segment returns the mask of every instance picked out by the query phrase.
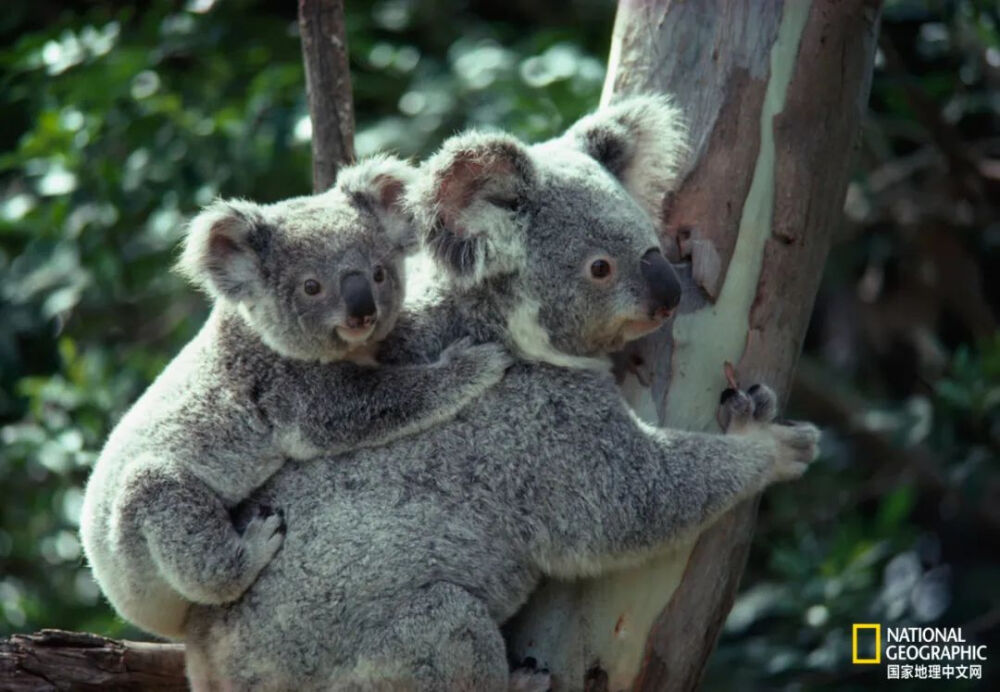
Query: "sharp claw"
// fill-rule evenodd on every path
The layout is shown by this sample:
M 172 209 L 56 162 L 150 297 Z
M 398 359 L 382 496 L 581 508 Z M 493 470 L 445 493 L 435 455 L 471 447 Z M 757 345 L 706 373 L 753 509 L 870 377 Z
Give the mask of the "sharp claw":
M 720 405 L 724 405 L 726 403 L 734 397 L 738 395 L 738 391 L 734 388 L 727 388 L 723 390 L 720 396 Z

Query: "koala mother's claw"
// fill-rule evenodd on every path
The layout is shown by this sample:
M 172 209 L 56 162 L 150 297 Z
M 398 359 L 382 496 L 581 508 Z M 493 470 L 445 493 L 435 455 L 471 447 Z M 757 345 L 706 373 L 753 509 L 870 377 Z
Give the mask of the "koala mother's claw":
M 771 388 L 762 384 L 755 384 L 745 391 L 729 388 L 723 391 L 717 416 L 720 425 L 727 434 L 749 436 L 771 440 L 775 446 L 774 461 L 768 478 L 769 482 L 774 482 L 794 479 L 802 475 L 809 464 L 818 456 L 819 430 L 810 423 L 774 424 L 777 411 L 777 396 Z
M 720 398 L 719 408 L 717 412 L 717 420 L 722 430 L 727 433 L 739 431 L 746 427 L 752 420 L 754 408 L 752 400 L 746 392 L 733 388 L 726 388 Z
M 777 395 L 771 388 L 763 384 L 758 383 L 753 385 L 747 390 L 747 394 L 753 402 L 753 417 L 755 421 L 762 423 L 770 423 L 775 419 L 777 412 Z
M 764 384 L 755 384 L 745 391 L 732 388 L 725 389 L 722 393 L 717 418 L 720 426 L 726 433 L 741 433 L 754 424 L 766 424 L 773 421 L 777 412 L 777 397 L 773 390 Z

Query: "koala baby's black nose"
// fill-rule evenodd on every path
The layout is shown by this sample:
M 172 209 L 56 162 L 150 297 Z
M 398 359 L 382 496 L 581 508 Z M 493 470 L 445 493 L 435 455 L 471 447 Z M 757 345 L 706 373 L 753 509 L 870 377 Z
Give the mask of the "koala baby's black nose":
M 376 307 L 374 297 L 367 277 L 357 272 L 353 272 L 344 276 L 341 282 L 341 294 L 346 310 L 348 326 L 353 327 L 358 327 L 373 323 L 376 313 Z
M 652 300 L 652 313 L 658 316 L 665 316 L 679 304 L 681 297 L 681 286 L 679 278 L 672 266 L 664 257 L 659 249 L 651 249 L 644 254 L 641 261 L 641 272 L 647 282 Z

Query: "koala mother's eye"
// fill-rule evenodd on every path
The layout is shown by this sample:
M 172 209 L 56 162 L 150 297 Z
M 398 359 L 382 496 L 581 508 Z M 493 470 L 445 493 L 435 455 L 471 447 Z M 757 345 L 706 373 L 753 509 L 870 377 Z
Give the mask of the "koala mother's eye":
M 380 265 L 376 265 L 373 270 L 373 279 L 375 283 L 382 283 L 385 279 L 385 273 L 384 268 Z
M 610 277 L 613 271 L 611 263 L 607 260 L 602 258 L 599 258 L 592 261 L 590 265 L 590 273 L 593 278 L 601 280 Z
M 314 296 L 318 294 L 322 289 L 322 288 L 319 282 L 313 279 L 307 279 L 303 284 L 303 290 L 307 295 Z

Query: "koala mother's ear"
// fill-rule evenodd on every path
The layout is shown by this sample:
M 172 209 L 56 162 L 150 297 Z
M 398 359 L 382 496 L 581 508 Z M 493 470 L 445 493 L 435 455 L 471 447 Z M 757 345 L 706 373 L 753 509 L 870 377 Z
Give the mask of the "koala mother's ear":
M 629 193 L 649 212 L 654 220 L 661 221 L 663 198 L 674 187 L 679 166 L 686 152 L 686 129 L 679 111 L 666 96 L 637 96 L 624 99 L 580 120 L 570 128 L 564 136 L 575 146 L 595 159 L 616 176 Z
M 214 298 L 238 302 L 251 299 L 263 288 L 261 253 L 265 251 L 269 240 L 269 232 L 263 222 L 258 205 L 242 200 L 217 200 L 207 207 L 190 222 L 184 242 L 182 254 L 177 264 L 177 270 L 194 284 Z
M 534 166 L 525 146 L 510 135 L 471 132 L 455 136 L 445 142 L 441 149 L 422 166 L 419 177 L 408 193 L 408 202 L 424 241 L 439 266 L 443 267 L 459 285 L 472 286 L 491 276 L 518 271 L 523 266 L 525 257 L 525 219 L 521 213 L 526 207 L 536 180 Z
M 336 187 L 354 200 L 362 202 L 377 215 L 391 241 L 404 252 L 415 252 L 420 242 L 412 217 L 405 205 L 405 193 L 416 177 L 416 169 L 401 159 L 388 156 L 375 156 L 343 169 L 337 175 Z

